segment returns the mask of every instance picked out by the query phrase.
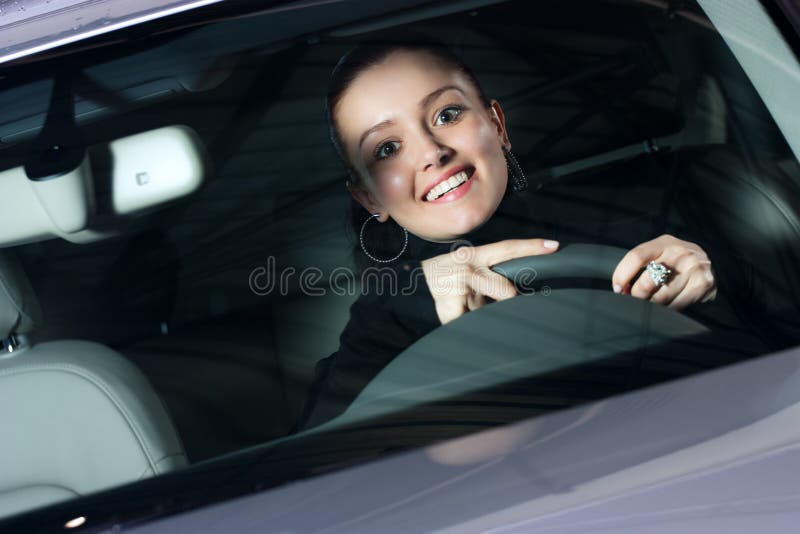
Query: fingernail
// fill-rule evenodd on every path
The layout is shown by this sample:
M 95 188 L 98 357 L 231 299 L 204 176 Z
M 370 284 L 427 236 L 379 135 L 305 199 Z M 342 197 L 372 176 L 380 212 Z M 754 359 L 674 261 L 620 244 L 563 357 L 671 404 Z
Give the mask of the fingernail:
M 613 287 L 613 292 L 616 293 L 620 293 L 622 288 L 621 287 L 620 285 L 616 284 L 614 284 Z
M 557 248 L 559 244 L 558 241 L 550 240 L 545 240 L 543 243 L 544 248 L 550 249 Z

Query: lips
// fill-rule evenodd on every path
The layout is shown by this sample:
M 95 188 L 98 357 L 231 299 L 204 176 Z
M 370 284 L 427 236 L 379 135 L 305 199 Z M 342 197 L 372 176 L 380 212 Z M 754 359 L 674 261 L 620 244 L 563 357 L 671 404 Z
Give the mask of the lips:
M 430 184 L 423 196 L 424 201 L 433 202 L 447 195 L 453 191 L 463 186 L 472 176 L 475 170 L 473 167 L 465 166 L 454 168 L 443 174 Z

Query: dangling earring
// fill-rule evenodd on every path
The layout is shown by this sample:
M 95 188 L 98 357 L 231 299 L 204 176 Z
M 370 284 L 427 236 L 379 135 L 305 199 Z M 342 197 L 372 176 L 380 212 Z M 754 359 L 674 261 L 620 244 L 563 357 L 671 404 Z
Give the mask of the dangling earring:
M 509 175 L 509 179 L 511 180 L 513 191 L 516 192 L 525 191 L 528 187 L 528 181 L 523 171 L 516 158 L 511 151 L 503 146 L 503 150 L 505 157 Z
M 405 228 L 401 227 L 404 233 L 404 243 L 400 252 L 392 258 L 388 259 L 380 259 L 374 256 L 366 250 L 364 235 L 367 223 L 373 219 L 379 217 L 380 213 L 375 213 L 365 220 L 360 231 L 360 246 L 365 255 L 375 262 L 382 263 L 390 263 L 398 259 L 406 250 L 408 243 L 408 233 Z

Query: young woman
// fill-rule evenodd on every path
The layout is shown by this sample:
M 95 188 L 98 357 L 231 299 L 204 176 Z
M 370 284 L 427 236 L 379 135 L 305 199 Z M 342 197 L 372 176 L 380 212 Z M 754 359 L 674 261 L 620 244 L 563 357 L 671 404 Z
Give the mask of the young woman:
M 351 308 L 351 319 L 342 335 L 340 349 L 323 363 L 306 412 L 305 425 L 316 425 L 342 412 L 361 390 L 398 353 L 429 331 L 489 302 L 513 298 L 518 292 L 511 282 L 490 270 L 491 266 L 513 258 L 557 252 L 559 229 L 536 208 L 514 157 L 503 111 L 498 101 L 487 99 L 472 72 L 450 50 L 435 44 L 392 43 L 363 45 L 343 57 L 333 72 L 326 102 L 332 140 L 351 177 L 346 187 L 361 208 L 355 211 L 353 223 L 360 238 L 356 255 L 357 265 L 389 266 L 399 278 L 396 289 L 368 290 Z M 677 309 L 715 298 L 717 288 L 711 262 L 701 246 L 667 234 L 634 246 L 618 265 L 611 281 L 613 290 Z M 649 272 L 637 277 L 652 262 Z

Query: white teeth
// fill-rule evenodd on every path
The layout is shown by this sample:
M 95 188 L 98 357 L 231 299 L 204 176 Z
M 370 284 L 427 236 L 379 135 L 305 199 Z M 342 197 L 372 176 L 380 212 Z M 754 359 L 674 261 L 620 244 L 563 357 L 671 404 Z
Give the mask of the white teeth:
M 461 171 L 448 179 L 440 183 L 431 190 L 426 196 L 426 201 L 431 201 L 440 197 L 446 193 L 462 184 L 468 180 L 468 175 L 466 171 Z

